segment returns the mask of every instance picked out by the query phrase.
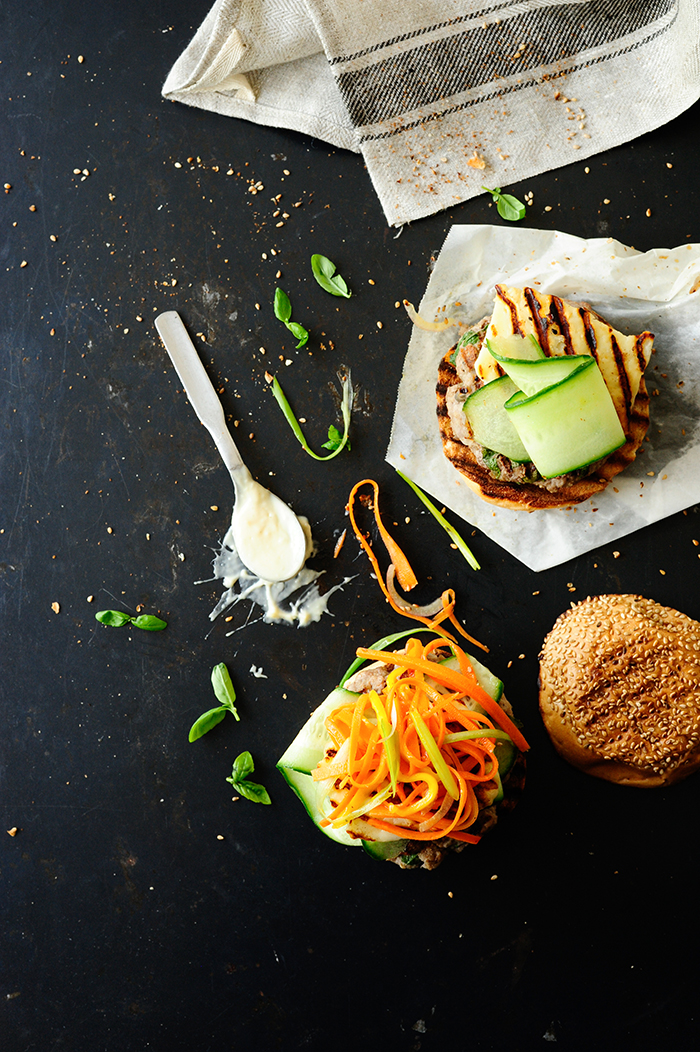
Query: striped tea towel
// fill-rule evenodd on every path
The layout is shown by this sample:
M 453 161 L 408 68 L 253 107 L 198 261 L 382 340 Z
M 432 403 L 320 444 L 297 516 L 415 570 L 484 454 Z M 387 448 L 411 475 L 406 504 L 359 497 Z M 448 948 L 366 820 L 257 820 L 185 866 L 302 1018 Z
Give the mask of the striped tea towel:
M 362 154 L 390 225 L 397 225 L 431 214 L 481 193 L 483 185 L 500 187 L 606 150 L 668 122 L 700 98 L 700 0 L 350 0 L 217 0 L 199 30 L 172 69 L 162 91 L 167 98 L 271 126 L 294 129 Z

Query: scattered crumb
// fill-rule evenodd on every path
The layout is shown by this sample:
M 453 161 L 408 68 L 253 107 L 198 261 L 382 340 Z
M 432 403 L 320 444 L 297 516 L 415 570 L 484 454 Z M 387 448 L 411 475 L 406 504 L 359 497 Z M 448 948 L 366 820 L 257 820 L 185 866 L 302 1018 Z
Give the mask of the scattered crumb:
M 57 614 L 60 612 L 60 604 L 57 602 L 52 602 L 51 607 L 52 611 Z
M 7 830 L 8 835 L 12 837 L 16 836 L 18 832 L 18 827 L 14 826 Z
M 333 556 L 335 558 L 337 558 L 343 546 L 347 533 L 347 529 L 344 529 L 339 538 L 335 546 Z

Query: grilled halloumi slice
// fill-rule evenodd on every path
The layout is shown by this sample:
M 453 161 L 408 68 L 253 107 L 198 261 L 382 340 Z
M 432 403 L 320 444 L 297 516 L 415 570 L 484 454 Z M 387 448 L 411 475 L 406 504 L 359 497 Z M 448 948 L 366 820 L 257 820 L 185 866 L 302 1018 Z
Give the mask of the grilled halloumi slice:
M 540 293 L 530 288 L 518 289 L 496 285 L 496 301 L 485 337 L 534 334 L 546 356 L 571 355 L 592 355 L 599 366 L 622 425 L 627 434 L 630 413 L 639 389 L 641 378 L 651 356 L 654 338 L 652 333 L 644 332 L 637 336 L 626 336 L 614 329 L 587 306 Z M 474 367 L 477 374 L 485 383 L 503 374 L 502 368 L 489 353 L 485 339 Z

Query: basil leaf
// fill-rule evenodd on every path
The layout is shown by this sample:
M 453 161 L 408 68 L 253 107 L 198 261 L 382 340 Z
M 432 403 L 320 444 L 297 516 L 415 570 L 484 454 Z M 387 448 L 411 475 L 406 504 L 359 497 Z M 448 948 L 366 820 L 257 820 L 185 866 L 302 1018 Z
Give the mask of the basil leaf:
M 227 780 L 233 783 L 241 781 L 254 771 L 254 765 L 250 751 L 244 751 L 237 756 L 233 763 L 232 774 Z
M 284 291 L 280 288 L 276 288 L 274 298 L 274 302 L 273 307 L 276 318 L 286 324 L 291 319 L 292 309 L 290 300 Z
M 245 780 L 238 782 L 234 782 L 230 779 L 226 779 L 232 782 L 235 791 L 240 795 L 253 802 L 270 805 L 272 801 L 266 789 L 260 784 Z
M 150 631 L 157 631 L 162 630 L 167 627 L 167 622 L 153 615 L 140 615 L 130 619 L 133 625 L 140 629 Z
M 491 194 L 493 199 L 497 204 L 497 210 L 499 215 L 504 219 L 510 221 L 517 221 L 523 218 L 526 213 L 526 206 L 520 201 L 512 195 L 502 193 L 500 188 L 490 189 L 484 186 L 481 188 Z
M 517 221 L 523 218 L 526 213 L 526 206 L 512 195 L 506 194 L 502 194 L 498 202 L 497 207 L 500 216 L 505 219 L 511 221 Z
M 223 720 L 228 710 L 224 705 L 210 710 L 202 714 L 195 722 L 190 729 L 189 734 L 189 741 L 193 742 L 207 733 L 215 726 Z
M 105 610 L 96 612 L 95 617 L 100 623 L 113 627 L 120 627 L 132 620 L 130 615 L 121 611 L 109 610 Z
M 302 347 L 307 343 L 309 336 L 308 332 L 301 324 L 294 322 L 286 322 L 287 329 L 300 341 L 297 343 L 296 350 Z
M 231 712 L 237 721 L 241 721 L 235 705 L 236 695 L 229 672 L 225 663 L 220 663 L 213 668 L 211 675 L 211 681 L 214 692 L 217 699 L 225 709 Z
M 336 265 L 324 255 L 314 254 L 311 258 L 312 272 L 318 284 L 326 291 L 333 295 L 350 298 L 351 294 L 346 283 L 340 274 L 336 274 Z
M 328 441 L 322 444 L 322 447 L 330 450 L 336 450 L 339 446 L 342 440 L 340 433 L 334 425 L 330 425 L 328 429 Z

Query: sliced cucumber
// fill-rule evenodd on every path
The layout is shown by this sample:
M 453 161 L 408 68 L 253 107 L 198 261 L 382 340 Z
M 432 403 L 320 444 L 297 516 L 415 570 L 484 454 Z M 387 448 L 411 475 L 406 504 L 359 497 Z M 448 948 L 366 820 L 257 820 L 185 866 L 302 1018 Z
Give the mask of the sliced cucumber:
M 315 782 L 310 775 L 297 771 L 290 767 L 283 767 L 278 764 L 280 772 L 301 801 L 313 822 L 326 836 L 335 841 L 350 846 L 360 846 L 362 841 L 349 835 L 345 827 L 335 829 L 329 825 L 323 827 L 320 822 L 324 816 L 322 809 L 323 803 L 326 797 L 323 783 Z
M 478 683 L 495 701 L 499 702 L 502 695 L 504 687 L 503 682 L 499 679 L 484 665 L 471 655 L 467 654 L 473 669 L 475 677 Z M 459 661 L 453 656 L 451 656 L 442 662 L 446 667 L 459 670 Z M 475 710 L 485 714 L 485 710 L 475 703 L 474 704 Z
M 464 411 L 476 441 L 486 448 L 501 454 L 516 462 L 530 462 L 532 458 L 519 435 L 517 430 L 504 407 L 506 401 L 513 396 L 521 393 L 511 378 L 506 375 L 486 384 L 469 395 L 464 402 Z
M 365 852 L 373 858 L 379 860 L 392 860 L 405 851 L 408 844 L 408 840 L 402 839 L 396 840 L 386 841 L 367 840 L 361 842 Z
M 291 769 L 301 773 L 310 774 L 324 757 L 328 738 L 325 722 L 327 716 L 333 711 L 341 706 L 356 701 L 357 695 L 338 687 L 326 699 L 311 715 L 276 765 L 280 770 Z
M 534 335 L 523 336 L 519 334 L 498 336 L 493 335 L 485 341 L 489 352 L 493 358 L 502 363 L 507 359 L 528 360 L 546 360 L 543 351 Z
M 625 436 L 609 392 L 595 360 L 590 358 L 566 378 L 530 397 L 522 393 L 512 396 L 506 404 L 505 408 L 540 474 L 545 478 L 556 477 L 586 466 L 605 457 L 625 443 Z
M 573 372 L 581 366 L 592 360 L 589 356 L 578 356 L 573 355 L 546 358 L 535 361 L 523 361 L 511 359 L 500 359 L 502 366 L 515 384 L 526 396 L 530 397 L 551 386 L 567 378 Z

